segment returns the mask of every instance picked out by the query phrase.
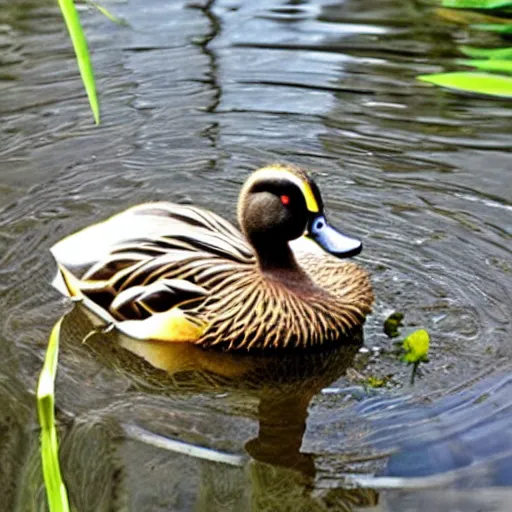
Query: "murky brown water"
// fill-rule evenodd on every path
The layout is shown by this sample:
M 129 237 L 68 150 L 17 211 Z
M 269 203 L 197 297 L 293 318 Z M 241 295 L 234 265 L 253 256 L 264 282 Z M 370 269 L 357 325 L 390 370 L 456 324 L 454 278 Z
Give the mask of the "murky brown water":
M 270 358 L 210 355 L 186 347 L 167 352 L 110 335 L 95 335 L 82 342 L 92 325 L 79 309 L 65 319 L 57 390 L 64 473 L 73 502 L 79 511 L 244 510 L 506 511 L 509 507 L 512 466 L 512 405 L 510 394 L 512 295 L 512 235 L 511 110 L 506 101 L 454 95 L 417 83 L 415 75 L 449 67 L 469 33 L 442 21 L 431 8 L 414 1 L 197 1 L 132 0 L 108 5 L 131 26 L 116 26 L 91 9 L 83 12 L 102 102 L 102 126 L 94 127 L 55 2 L 0 2 L 0 442 L 1 510 L 40 510 L 46 503 L 40 475 L 34 389 L 51 326 L 71 306 L 49 286 L 55 269 L 48 248 L 63 236 L 134 204 L 155 199 L 197 203 L 233 219 L 238 191 L 248 172 L 265 163 L 282 159 L 314 170 L 334 222 L 364 239 L 366 249 L 359 259 L 372 273 L 378 302 L 364 329 L 366 355 L 350 351 Z M 409 370 L 388 353 L 393 346 L 382 330 L 383 320 L 393 309 L 405 312 L 405 332 L 425 326 L 432 337 L 431 359 L 412 390 L 408 385 Z M 388 389 L 367 390 L 345 371 L 355 365 L 364 376 L 393 374 Z M 157 369 L 132 353 L 143 354 Z

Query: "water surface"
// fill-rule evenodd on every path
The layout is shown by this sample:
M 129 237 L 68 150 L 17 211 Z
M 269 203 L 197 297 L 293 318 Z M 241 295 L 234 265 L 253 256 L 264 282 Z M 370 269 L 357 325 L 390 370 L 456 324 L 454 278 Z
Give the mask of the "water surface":
M 34 389 L 51 326 L 71 305 L 49 286 L 55 269 L 48 249 L 60 238 L 136 203 L 159 199 L 203 205 L 233 220 L 238 190 L 250 171 L 272 161 L 287 161 L 313 170 L 334 224 L 364 239 L 365 249 L 358 261 L 371 271 L 378 301 L 364 328 L 365 352 L 346 351 L 270 360 L 238 356 L 209 356 L 187 349 L 166 354 L 107 334 L 84 338 L 91 328 L 90 319 L 77 309 L 65 320 L 57 391 L 64 474 L 77 510 L 380 510 L 508 510 L 512 449 L 510 381 L 512 299 L 511 252 L 512 198 L 510 105 L 503 100 L 455 95 L 421 84 L 414 76 L 452 67 L 460 43 L 492 44 L 439 18 L 433 8 L 414 1 L 128 1 L 108 5 L 131 26 L 117 26 L 89 8 L 82 15 L 93 57 L 102 105 L 102 126 L 93 126 L 66 33 L 54 2 L 0 2 L 0 350 L 0 415 L 1 491 L 6 510 L 31 510 L 45 503 L 39 467 Z M 405 313 L 405 333 L 424 326 L 432 336 L 431 359 L 412 390 L 408 385 L 410 369 L 399 363 L 381 326 L 394 309 Z M 391 375 L 387 389 L 366 390 L 359 379 Z

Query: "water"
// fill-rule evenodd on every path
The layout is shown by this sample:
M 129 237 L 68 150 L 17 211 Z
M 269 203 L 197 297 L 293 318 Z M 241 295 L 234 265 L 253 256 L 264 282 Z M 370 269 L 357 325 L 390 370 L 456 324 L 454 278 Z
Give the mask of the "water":
M 372 272 L 377 302 L 364 330 L 367 354 L 345 352 L 276 359 L 208 355 L 188 349 L 165 353 L 109 334 L 83 338 L 92 329 L 89 319 L 78 309 L 64 320 L 57 392 L 58 417 L 61 427 L 63 472 L 77 510 L 366 510 L 371 511 L 508 510 L 512 453 L 510 374 L 512 299 L 511 252 L 512 198 L 510 105 L 502 100 L 454 95 L 416 82 L 415 75 L 450 68 L 460 43 L 491 44 L 494 40 L 444 22 L 431 7 L 412 1 L 140 1 L 108 4 L 130 27 L 117 26 L 89 8 L 82 16 L 92 52 L 102 107 L 102 126 L 94 127 L 55 2 L 0 2 L 0 351 L 0 465 L 2 502 L 5 510 L 35 510 L 46 503 L 40 475 L 34 390 L 50 328 L 71 306 L 50 287 L 55 267 L 48 250 L 59 238 L 134 204 L 160 199 L 201 204 L 233 220 L 238 189 L 250 171 L 265 163 L 284 160 L 314 170 L 334 224 L 364 239 L 365 250 L 358 260 Z M 405 333 L 424 326 L 432 336 L 431 357 L 412 390 L 408 384 L 410 369 L 399 363 L 381 326 L 387 315 L 396 309 L 405 313 Z M 387 389 L 364 389 L 359 378 L 391 376 Z

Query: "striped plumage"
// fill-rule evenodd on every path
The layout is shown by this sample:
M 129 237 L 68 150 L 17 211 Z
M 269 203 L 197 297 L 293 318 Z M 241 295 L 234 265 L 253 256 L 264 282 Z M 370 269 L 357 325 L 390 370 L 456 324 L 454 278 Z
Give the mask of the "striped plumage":
M 317 243 L 342 256 L 360 251 L 360 243 L 336 232 L 326 224 L 320 195 L 314 182 L 302 171 L 288 166 L 273 165 L 253 173 L 241 191 L 238 214 L 243 233 L 214 213 L 195 207 L 162 202 L 137 206 L 64 239 L 51 248 L 60 270 L 56 284 L 63 293 L 82 299 L 87 307 L 125 333 L 136 338 L 166 341 L 191 342 L 207 347 L 214 346 L 226 349 L 263 349 L 313 346 L 348 338 L 353 328 L 360 326 L 371 307 L 373 296 L 367 273 L 355 264 L 341 260 L 320 249 Z

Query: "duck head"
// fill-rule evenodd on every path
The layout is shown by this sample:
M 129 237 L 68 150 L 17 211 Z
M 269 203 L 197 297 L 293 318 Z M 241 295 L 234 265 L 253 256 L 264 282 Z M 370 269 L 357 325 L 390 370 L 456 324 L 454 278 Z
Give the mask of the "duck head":
M 330 225 L 325 217 L 323 203 L 319 189 L 310 176 L 300 169 L 294 167 L 275 164 L 255 171 L 248 179 L 241 190 L 238 206 L 238 218 L 242 231 L 254 247 L 263 267 L 266 260 L 275 263 L 274 259 L 288 247 L 288 242 L 303 236 L 309 237 L 326 251 L 340 258 L 351 257 L 362 251 L 362 242 L 341 232 Z

